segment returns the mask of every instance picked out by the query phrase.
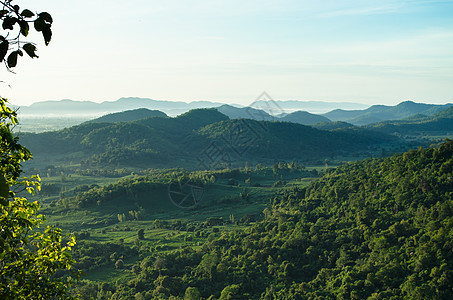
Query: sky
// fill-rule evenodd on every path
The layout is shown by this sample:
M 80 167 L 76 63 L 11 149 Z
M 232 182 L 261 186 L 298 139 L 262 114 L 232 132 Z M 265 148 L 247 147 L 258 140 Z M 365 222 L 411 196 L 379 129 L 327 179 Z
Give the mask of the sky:
M 0 68 L 0 95 L 19 105 L 28 105 L 37 101 L 68 99 L 93 102 L 112 101 L 122 97 L 141 97 L 159 100 L 186 101 L 206 100 L 246 105 L 253 102 L 264 90 L 275 100 L 346 102 L 393 105 L 406 100 L 427 103 L 453 103 L 453 1 L 399 0 L 322 0 L 128 0 L 13 0 L 16 4 L 34 11 L 47 11 L 54 17 L 52 42 L 46 47 L 38 34 L 31 34 L 29 38 L 37 43 L 39 59 L 21 58 L 13 75 L 4 68 Z

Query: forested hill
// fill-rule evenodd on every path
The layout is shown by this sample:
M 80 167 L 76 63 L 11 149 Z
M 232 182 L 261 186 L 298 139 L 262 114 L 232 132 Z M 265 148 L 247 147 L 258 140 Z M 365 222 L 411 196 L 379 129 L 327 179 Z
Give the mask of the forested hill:
M 389 120 L 399 120 L 418 114 L 423 114 L 429 116 L 433 115 L 452 106 L 453 104 L 437 105 L 431 104 L 417 103 L 410 101 L 400 102 L 397 106 L 374 105 L 364 110 L 342 110 L 340 109 L 334 110 L 323 115 L 333 121 L 345 121 L 357 125 L 364 125 Z
M 304 111 L 298 111 L 291 113 L 280 118 L 281 121 L 298 123 L 299 124 L 308 125 L 312 125 L 321 122 L 330 122 L 330 120 L 326 117 L 314 114 Z
M 151 110 L 144 108 L 139 108 L 141 109 L 130 110 L 114 113 L 108 114 L 92 120 L 88 121 L 88 123 L 104 123 L 102 122 L 110 123 L 125 122 L 129 122 L 147 118 L 154 117 L 165 117 L 163 118 L 169 117 L 164 113 L 157 110 Z
M 412 134 L 410 135 L 425 133 L 429 133 L 431 134 L 436 133 L 440 135 L 451 134 L 453 131 L 453 107 L 446 109 L 431 116 L 419 115 L 403 120 L 397 121 L 388 121 L 370 125 L 366 128 L 390 134 L 396 133 L 403 134 Z
M 180 291 L 174 287 L 175 282 L 197 289 L 205 299 L 211 296 L 222 299 L 439 299 L 453 299 L 453 142 L 449 141 L 438 148 L 414 151 L 383 159 L 374 159 L 348 164 L 328 172 L 316 183 L 305 189 L 295 188 L 275 197 L 271 202 L 272 207 L 263 211 L 265 220 L 244 231 L 234 231 L 209 240 L 200 250 L 185 249 L 178 253 L 170 253 L 163 257 L 167 262 L 167 268 L 158 272 L 151 269 L 143 269 L 138 277 L 130 282 L 130 286 L 142 290 L 153 289 L 152 282 L 160 275 L 168 280 L 155 293 L 162 295 L 182 296 Z
M 372 149 L 378 150 L 385 145 L 398 142 L 397 138 L 377 132 L 368 132 L 361 129 L 346 129 L 340 132 L 331 132 L 293 123 L 246 120 L 231 120 L 213 108 L 193 110 L 174 118 L 147 118 L 132 122 L 118 123 L 88 123 L 55 132 L 49 132 L 38 134 L 21 134 L 21 140 L 34 154 L 34 159 L 38 160 L 47 155 L 57 156 L 62 159 L 83 162 L 84 166 L 108 166 L 115 167 L 119 165 L 133 167 L 188 167 L 192 168 L 219 167 L 212 165 L 200 165 L 200 160 L 215 164 L 235 162 L 241 165 L 246 161 L 253 162 L 274 162 L 279 159 L 311 161 L 341 155 L 367 153 Z
M 251 120 L 227 120 L 221 122 L 213 123 L 198 130 L 199 136 L 203 137 L 222 146 L 222 140 L 225 148 L 229 145 L 237 146 L 239 152 L 247 150 L 247 154 L 251 156 L 261 158 L 300 159 L 306 157 L 316 158 L 347 154 L 366 149 L 369 147 L 395 142 L 396 139 L 388 135 L 382 134 L 382 135 L 366 131 L 359 129 L 355 132 L 353 129 L 340 132 L 335 132 L 320 130 L 311 127 L 293 123 L 283 122 L 262 122 Z

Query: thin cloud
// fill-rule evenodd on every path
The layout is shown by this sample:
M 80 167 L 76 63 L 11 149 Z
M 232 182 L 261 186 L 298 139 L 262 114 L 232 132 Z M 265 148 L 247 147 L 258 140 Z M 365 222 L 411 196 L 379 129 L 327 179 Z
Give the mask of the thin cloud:
M 395 13 L 399 11 L 402 6 L 400 5 L 387 5 L 389 6 L 371 7 L 354 8 L 346 9 L 341 9 L 323 13 L 317 15 L 316 18 L 327 18 L 347 16 L 368 15 Z

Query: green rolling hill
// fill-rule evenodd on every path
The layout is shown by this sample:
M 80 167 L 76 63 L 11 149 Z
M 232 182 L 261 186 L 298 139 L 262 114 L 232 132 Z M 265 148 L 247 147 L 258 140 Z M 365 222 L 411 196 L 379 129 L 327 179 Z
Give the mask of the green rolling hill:
M 351 153 L 358 153 L 379 148 L 385 144 L 398 143 L 397 138 L 381 133 L 371 133 L 356 128 L 335 132 L 320 130 L 295 123 L 260 121 L 238 119 L 230 120 L 215 109 L 197 109 L 173 118 L 160 118 L 152 117 L 131 122 L 117 123 L 88 123 L 58 131 L 39 134 L 21 134 L 21 140 L 34 154 L 36 161 L 50 155 L 65 161 L 69 160 L 81 163 L 85 166 L 105 166 L 114 168 L 118 166 L 141 167 L 173 167 L 184 166 L 194 168 L 204 168 L 207 160 L 210 168 L 220 162 L 242 164 L 246 161 L 274 163 L 278 159 L 310 161 Z
M 151 110 L 144 108 L 138 108 L 140 109 L 129 110 L 121 112 L 114 113 L 108 114 L 92 120 L 88 121 L 90 123 L 108 123 L 129 122 L 147 118 L 154 117 L 162 117 L 164 118 L 169 117 L 164 113 L 157 110 Z

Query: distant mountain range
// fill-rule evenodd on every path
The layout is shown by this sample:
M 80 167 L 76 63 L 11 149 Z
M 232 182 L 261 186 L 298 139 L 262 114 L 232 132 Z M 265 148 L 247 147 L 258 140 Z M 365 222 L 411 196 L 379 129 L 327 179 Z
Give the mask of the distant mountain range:
M 155 100 L 146 98 L 127 97 L 129 98 L 121 98 L 115 101 L 106 101 L 101 103 L 97 103 L 89 101 L 80 101 L 68 100 L 36 102 L 29 106 L 17 106 L 21 115 L 41 116 L 47 115 L 53 116 L 72 115 L 81 115 L 100 116 L 105 114 L 141 108 L 146 108 L 152 110 L 159 110 L 171 116 L 175 116 L 193 109 L 218 107 L 224 105 L 223 103 L 208 101 L 195 101 L 188 103 L 180 101 L 171 101 Z M 266 111 L 273 115 L 292 112 L 301 110 L 319 113 L 324 113 L 336 109 L 364 109 L 370 106 L 356 103 L 333 103 L 317 101 L 297 101 L 293 100 L 285 101 L 278 100 L 268 102 L 258 101 L 250 103 L 252 108 Z M 233 104 L 232 107 L 246 107 L 242 105 Z
M 101 103 L 97 103 L 89 101 L 75 101 L 67 99 L 58 101 L 50 101 L 36 102 L 29 106 L 19 106 L 19 114 L 33 116 L 37 115 L 41 116 L 46 115 L 52 116 L 71 115 L 80 115 L 101 116 L 106 114 L 142 108 L 153 110 L 159 110 L 171 115 L 177 115 L 188 111 L 192 109 L 218 107 L 224 103 L 219 103 L 207 101 L 194 101 L 189 103 L 178 101 L 168 101 L 156 100 L 145 98 L 138 98 L 131 97 L 127 98 L 121 98 L 115 101 L 106 101 Z
M 449 136 L 453 135 L 453 106 L 448 108 L 430 116 L 416 115 L 410 117 L 402 120 L 390 121 L 381 122 L 365 126 L 365 128 L 389 134 L 396 134 L 414 136 L 418 135 L 425 136 L 430 136 L 434 135 L 441 136 Z
M 318 115 L 314 114 L 304 111 L 297 111 L 287 114 L 285 113 L 277 115 L 272 115 L 267 112 L 263 110 L 256 109 L 252 107 L 236 107 L 229 105 L 222 105 L 216 109 L 227 116 L 231 119 L 250 119 L 260 121 L 280 121 L 287 122 L 296 123 L 304 125 L 312 125 L 319 122 L 331 122 L 328 118 Z
M 97 103 L 86 101 L 76 101 L 68 100 L 39 102 L 19 108 L 19 117 L 24 119 L 28 116 L 37 116 L 41 117 L 48 116 L 88 116 L 97 117 L 108 114 L 114 114 L 125 111 L 136 111 L 126 114 L 114 115 L 99 118 L 92 122 L 111 122 L 120 116 L 122 122 L 132 121 L 151 116 L 151 112 L 156 116 L 175 116 L 193 109 L 204 108 L 214 108 L 231 119 L 250 119 L 260 121 L 279 121 L 296 123 L 304 125 L 314 125 L 318 123 L 337 122 L 346 122 L 353 125 L 359 126 L 388 121 L 395 121 L 410 118 L 421 118 L 435 114 L 453 106 L 451 103 L 442 105 L 418 103 L 406 101 L 395 106 L 375 105 L 364 109 L 346 110 L 345 107 L 356 107 L 361 105 L 354 103 L 333 103 L 310 101 L 257 101 L 246 107 L 238 105 L 231 105 L 207 101 L 195 101 L 190 103 L 155 100 L 144 98 L 122 98 L 116 101 Z M 309 112 L 310 109 L 324 109 L 342 104 L 342 109 L 335 109 L 321 115 Z
M 385 121 L 390 120 L 400 120 L 415 115 L 422 115 L 429 116 L 453 106 L 451 103 L 443 105 L 417 103 L 410 101 L 406 101 L 394 106 L 374 105 L 364 110 L 345 110 L 339 109 L 323 114 L 324 117 L 326 117 L 332 121 L 342 121 L 357 125 L 363 125 Z

